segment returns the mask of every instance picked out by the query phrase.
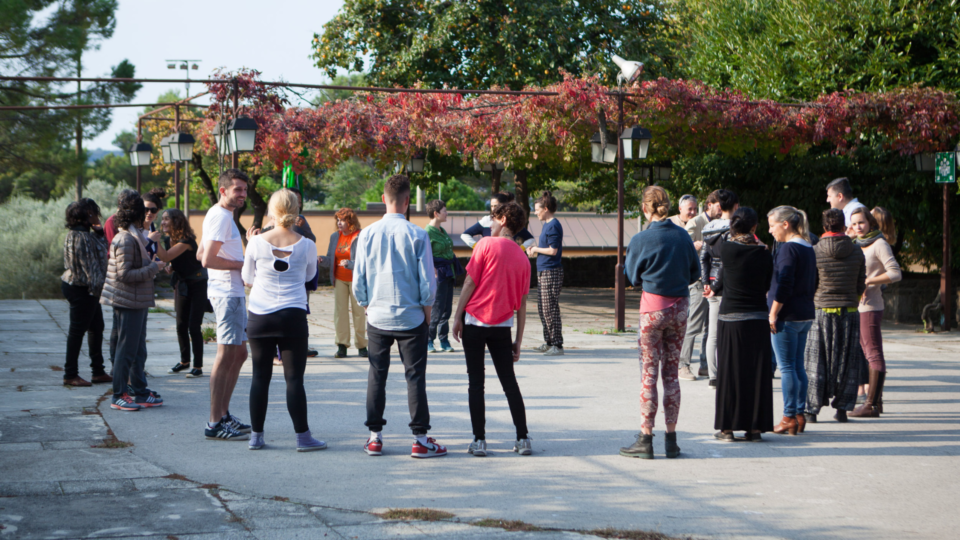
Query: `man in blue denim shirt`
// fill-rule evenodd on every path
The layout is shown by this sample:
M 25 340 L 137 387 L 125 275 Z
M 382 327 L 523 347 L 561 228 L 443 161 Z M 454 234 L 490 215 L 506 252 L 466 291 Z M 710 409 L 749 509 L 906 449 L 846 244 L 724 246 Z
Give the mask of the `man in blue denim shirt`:
M 425 230 L 410 223 L 403 217 L 410 201 L 410 184 L 407 176 L 395 175 L 386 182 L 382 199 L 388 210 L 382 220 L 364 229 L 358 239 L 354 265 L 352 286 L 357 302 L 366 309 L 369 363 L 366 427 L 372 432 L 364 448 L 369 455 L 382 455 L 382 429 L 386 422 L 383 416 L 385 405 L 385 387 L 389 369 L 391 346 L 396 342 L 404 365 L 411 418 L 410 427 L 415 438 L 411 454 L 415 459 L 444 456 L 448 450 L 426 435 L 430 427 L 425 382 L 428 325 L 437 289 L 431 245 Z

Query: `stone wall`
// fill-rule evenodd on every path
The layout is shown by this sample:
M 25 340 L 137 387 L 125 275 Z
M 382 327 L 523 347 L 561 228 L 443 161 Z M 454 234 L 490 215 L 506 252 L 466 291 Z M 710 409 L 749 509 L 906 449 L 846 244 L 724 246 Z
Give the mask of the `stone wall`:
M 916 324 L 922 324 L 921 315 L 923 307 L 936 299 L 940 289 L 940 275 L 905 273 L 901 282 L 889 284 L 884 292 L 884 320 L 897 323 Z M 954 308 L 960 304 L 955 300 Z M 953 283 L 957 283 L 956 278 Z

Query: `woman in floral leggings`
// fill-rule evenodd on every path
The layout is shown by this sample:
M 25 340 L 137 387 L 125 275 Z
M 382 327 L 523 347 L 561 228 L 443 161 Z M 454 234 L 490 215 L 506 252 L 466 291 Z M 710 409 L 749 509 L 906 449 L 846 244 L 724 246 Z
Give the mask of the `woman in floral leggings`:
M 680 452 L 675 431 L 680 408 L 679 359 L 686 330 L 689 301 L 689 285 L 700 279 L 700 268 L 696 250 L 690 237 L 684 230 L 666 219 L 670 206 L 670 201 L 665 191 L 660 186 L 650 186 L 643 191 L 642 210 L 651 226 L 633 237 L 628 248 L 625 268 L 629 279 L 634 286 L 642 286 L 643 292 L 640 303 L 639 344 L 642 371 L 641 410 L 642 419 L 641 430 L 634 445 L 620 449 L 621 456 L 653 459 L 653 428 L 658 406 L 657 379 L 662 376 L 664 413 L 666 422 L 665 447 L 666 458 L 676 458 Z

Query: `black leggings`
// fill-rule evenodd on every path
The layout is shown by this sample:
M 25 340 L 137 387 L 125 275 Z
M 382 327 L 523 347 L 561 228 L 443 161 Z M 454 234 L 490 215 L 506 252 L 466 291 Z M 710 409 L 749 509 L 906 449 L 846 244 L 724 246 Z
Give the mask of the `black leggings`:
M 307 336 L 301 337 L 281 337 L 249 338 L 252 360 L 252 378 L 250 396 L 250 411 L 252 430 L 256 432 L 263 432 L 269 400 L 269 389 L 274 367 L 273 361 L 279 346 L 283 367 L 284 377 L 286 381 L 286 395 L 287 407 L 296 433 L 302 433 L 309 430 L 307 415 L 307 401 L 304 386 L 304 378 L 307 356 Z
M 517 435 L 517 440 L 527 438 L 527 430 L 525 408 L 514 370 L 511 330 L 509 327 L 480 327 L 472 325 L 463 325 L 463 345 L 468 375 L 468 397 L 473 433 L 476 439 L 485 440 L 485 412 L 484 389 L 485 378 L 484 359 L 484 347 L 488 348 L 496 371 L 507 400 Z
M 88 286 L 74 286 L 61 281 L 61 289 L 70 306 L 69 317 L 69 325 L 64 373 L 64 380 L 72 379 L 79 376 L 78 361 L 84 336 L 86 333 L 91 361 L 91 368 L 93 376 L 105 375 L 104 360 L 102 353 L 102 340 L 105 326 L 99 301 L 100 296 L 90 296 Z
M 202 324 L 207 297 L 206 280 L 200 280 L 192 283 L 181 282 L 175 294 L 176 328 L 182 364 L 190 364 L 191 343 L 192 341 L 193 363 L 193 368 L 203 368 L 203 351 Z M 179 287 L 186 287 L 188 294 L 183 296 L 179 294 Z

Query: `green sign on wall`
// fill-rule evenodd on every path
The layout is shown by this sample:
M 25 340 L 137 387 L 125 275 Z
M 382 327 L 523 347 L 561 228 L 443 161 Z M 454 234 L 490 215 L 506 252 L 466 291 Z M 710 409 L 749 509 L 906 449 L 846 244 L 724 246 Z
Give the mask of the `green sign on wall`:
M 956 183 L 956 172 L 956 152 L 942 152 L 936 154 L 935 182 L 939 184 L 945 184 Z

